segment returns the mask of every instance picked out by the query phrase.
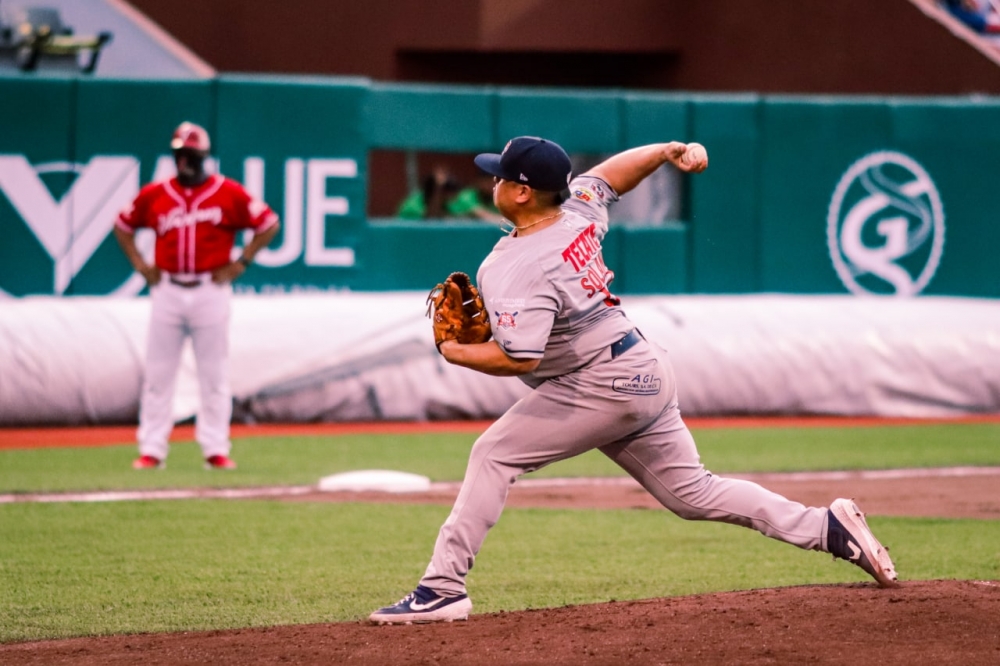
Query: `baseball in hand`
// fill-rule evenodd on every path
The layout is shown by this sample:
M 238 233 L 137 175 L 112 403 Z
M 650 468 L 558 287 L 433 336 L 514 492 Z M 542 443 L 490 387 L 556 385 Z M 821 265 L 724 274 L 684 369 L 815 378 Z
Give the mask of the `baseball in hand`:
M 708 164 L 708 159 L 707 152 L 704 146 L 698 143 L 688 143 L 686 152 L 681 156 L 681 163 L 690 170 L 695 171 L 700 171 L 705 169 Z

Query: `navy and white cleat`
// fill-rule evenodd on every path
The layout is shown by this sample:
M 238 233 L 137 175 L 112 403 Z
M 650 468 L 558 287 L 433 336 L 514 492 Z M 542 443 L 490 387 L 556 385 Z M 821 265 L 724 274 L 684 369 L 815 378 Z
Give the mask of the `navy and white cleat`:
M 897 573 L 887 550 L 875 537 L 868 526 L 863 513 L 851 499 L 836 499 L 830 506 L 829 511 L 827 542 L 827 549 L 834 557 L 847 560 L 858 566 L 870 575 L 883 587 L 897 587 Z
M 467 594 L 454 597 L 442 597 L 428 587 L 420 585 L 411 593 L 394 605 L 377 610 L 369 616 L 369 621 L 375 624 L 414 624 L 440 622 L 451 622 L 457 620 L 466 620 L 473 605 Z

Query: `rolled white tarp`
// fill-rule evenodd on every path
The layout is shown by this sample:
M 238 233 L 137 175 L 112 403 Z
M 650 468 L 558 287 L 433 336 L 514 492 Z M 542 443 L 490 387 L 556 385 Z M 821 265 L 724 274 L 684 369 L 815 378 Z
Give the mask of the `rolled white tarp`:
M 738 296 L 648 296 L 623 298 L 624 309 L 646 337 L 669 350 L 678 378 L 682 411 L 689 415 L 761 414 L 935 417 L 1000 412 L 1000 301 L 943 297 L 889 298 L 831 295 L 809 296 L 766 294 Z M 499 416 L 529 390 L 517 379 L 491 377 L 446 363 L 435 351 L 422 292 L 352 293 L 340 292 L 233 296 L 230 361 L 236 420 L 266 422 L 385 420 L 488 419 Z M 34 297 L 0 301 L 0 425 L 134 423 L 137 414 L 149 313 L 149 298 Z M 181 421 L 195 414 L 198 403 L 195 363 L 187 348 L 179 372 L 175 417 Z

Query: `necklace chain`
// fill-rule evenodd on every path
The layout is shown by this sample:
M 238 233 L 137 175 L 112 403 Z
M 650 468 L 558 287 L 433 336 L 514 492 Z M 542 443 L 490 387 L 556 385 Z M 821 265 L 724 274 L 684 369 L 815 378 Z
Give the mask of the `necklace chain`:
M 515 231 L 519 232 L 530 228 L 550 219 L 552 219 L 562 215 L 563 211 L 559 209 L 559 211 L 551 215 L 541 218 L 530 224 L 520 227 L 516 226 L 514 223 L 507 221 L 513 228 L 507 232 L 512 235 Z

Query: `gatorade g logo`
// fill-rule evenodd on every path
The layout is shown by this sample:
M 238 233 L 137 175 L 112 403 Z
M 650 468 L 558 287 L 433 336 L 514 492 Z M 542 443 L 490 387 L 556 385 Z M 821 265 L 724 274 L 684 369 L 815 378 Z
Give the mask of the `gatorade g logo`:
M 64 162 L 53 162 L 32 166 L 23 155 L 0 155 L 0 189 L 6 198 L 0 197 L 0 229 L 9 248 L 20 247 L 19 252 L 0 261 L 0 294 L 5 292 L 15 295 L 46 292 L 61 295 L 86 266 L 91 258 L 108 237 L 118 212 L 128 205 L 139 189 L 139 162 L 131 157 L 95 157 L 87 165 Z M 142 287 L 141 279 L 132 286 L 130 272 L 120 275 L 117 284 L 107 285 L 109 291 L 116 289 L 136 294 Z M 33 235 L 38 244 L 11 241 L 24 237 L 25 226 Z
M 941 198 L 930 176 L 916 161 L 901 153 L 884 151 L 870 154 L 852 164 L 837 184 L 829 208 L 827 222 L 828 246 L 835 269 L 842 282 L 851 293 L 908 296 L 919 294 L 930 282 L 940 262 L 944 244 L 944 216 Z

